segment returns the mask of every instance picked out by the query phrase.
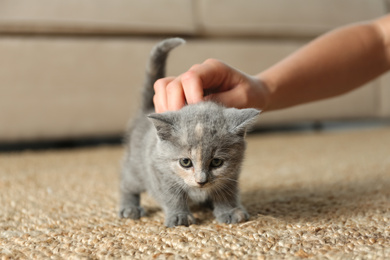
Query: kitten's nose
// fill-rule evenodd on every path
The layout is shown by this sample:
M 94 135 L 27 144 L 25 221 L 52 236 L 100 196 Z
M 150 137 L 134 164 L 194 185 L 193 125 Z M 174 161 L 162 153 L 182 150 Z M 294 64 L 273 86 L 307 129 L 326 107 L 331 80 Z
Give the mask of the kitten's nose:
M 202 186 L 206 184 L 208 182 L 208 178 L 207 173 L 202 171 L 203 172 L 199 172 L 195 174 L 195 181 L 198 185 Z
M 207 182 L 207 178 L 206 180 L 202 180 L 196 181 L 198 185 L 199 184 L 201 186 L 205 185 L 208 181 Z

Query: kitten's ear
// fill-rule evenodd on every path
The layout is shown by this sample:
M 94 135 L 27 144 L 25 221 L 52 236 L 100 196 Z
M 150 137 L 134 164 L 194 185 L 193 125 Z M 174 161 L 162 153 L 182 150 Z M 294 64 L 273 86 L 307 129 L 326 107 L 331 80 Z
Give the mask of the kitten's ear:
M 261 111 L 256 109 L 248 108 L 250 109 L 241 109 L 229 108 L 224 110 L 224 114 L 227 121 L 229 125 L 229 132 L 236 134 L 240 136 L 245 136 L 247 129 L 254 123 L 255 119 L 256 116 L 260 114 Z
M 147 116 L 154 125 L 157 131 L 157 133 L 158 137 L 162 140 L 167 140 L 171 137 L 174 130 L 174 123 L 176 119 L 175 113 L 171 112 L 166 112 L 164 113 L 154 113 L 150 114 Z

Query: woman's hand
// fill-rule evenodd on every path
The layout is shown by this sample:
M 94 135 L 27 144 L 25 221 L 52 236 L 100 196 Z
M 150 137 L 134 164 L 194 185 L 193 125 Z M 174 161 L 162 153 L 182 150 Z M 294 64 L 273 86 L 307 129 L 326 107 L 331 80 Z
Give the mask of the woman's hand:
M 159 113 L 167 111 L 178 110 L 187 104 L 193 104 L 205 100 L 212 100 L 222 104 L 228 107 L 245 108 L 251 107 L 263 110 L 267 107 L 269 92 L 265 86 L 258 77 L 248 75 L 218 60 L 213 59 L 209 59 L 201 64 L 197 64 L 193 66 L 186 72 L 177 77 L 168 77 L 157 80 L 154 85 L 155 94 L 154 99 L 155 110 Z

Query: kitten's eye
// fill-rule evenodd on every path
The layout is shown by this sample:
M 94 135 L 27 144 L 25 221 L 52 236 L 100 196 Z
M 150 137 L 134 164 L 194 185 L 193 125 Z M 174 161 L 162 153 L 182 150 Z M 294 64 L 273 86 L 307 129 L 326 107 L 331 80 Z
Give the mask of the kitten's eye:
M 223 160 L 218 158 L 215 158 L 211 161 L 210 166 L 214 168 L 220 167 L 223 163 Z
M 185 168 L 189 168 L 192 167 L 192 161 L 188 158 L 183 158 L 179 160 L 180 165 Z

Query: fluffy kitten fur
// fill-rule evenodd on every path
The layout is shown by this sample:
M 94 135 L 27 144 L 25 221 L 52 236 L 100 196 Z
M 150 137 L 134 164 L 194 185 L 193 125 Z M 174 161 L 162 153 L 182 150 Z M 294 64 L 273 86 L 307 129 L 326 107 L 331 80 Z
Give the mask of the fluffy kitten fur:
M 165 225 L 169 227 L 180 225 L 188 226 L 195 223 L 195 219 L 189 210 L 188 201 L 190 199 L 196 202 L 212 202 L 214 215 L 219 222 L 226 223 L 236 223 L 246 221 L 249 215 L 240 203 L 238 187 L 238 179 L 245 149 L 245 143 L 244 138 L 246 130 L 259 111 L 254 109 L 241 109 L 227 108 L 212 102 L 203 102 L 198 104 L 186 106 L 178 111 L 155 114 L 153 103 L 153 85 L 155 81 L 165 75 L 165 64 L 167 56 L 170 50 L 185 42 L 179 38 L 170 38 L 159 43 L 153 48 L 147 68 L 146 81 L 144 88 L 142 109 L 137 117 L 133 122 L 127 134 L 127 147 L 121 175 L 121 198 L 119 215 L 123 218 L 137 219 L 146 214 L 140 204 L 140 193 L 147 191 L 156 199 L 165 212 Z

